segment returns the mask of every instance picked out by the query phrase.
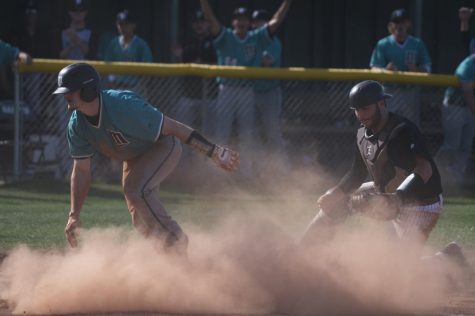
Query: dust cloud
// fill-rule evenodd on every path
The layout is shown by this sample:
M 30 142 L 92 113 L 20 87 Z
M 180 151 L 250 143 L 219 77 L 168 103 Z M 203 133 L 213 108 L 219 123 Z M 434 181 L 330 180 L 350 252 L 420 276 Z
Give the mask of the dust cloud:
M 153 240 L 145 240 L 133 232 L 117 228 L 85 230 L 81 232 L 81 244 L 79 248 L 53 251 L 33 250 L 23 245 L 11 251 L 0 267 L 0 299 L 7 301 L 15 314 L 50 314 L 107 312 L 156 311 L 174 313 L 219 314 L 269 314 L 273 313 L 334 315 L 379 314 L 383 312 L 430 311 L 444 296 L 444 278 L 440 271 L 412 255 L 408 249 L 381 235 L 378 229 L 356 230 L 342 228 L 331 242 L 317 241 L 315 249 L 301 249 L 297 243 L 274 219 L 262 214 L 246 213 L 225 218 L 211 231 L 190 231 L 189 259 L 184 259 L 159 252 Z

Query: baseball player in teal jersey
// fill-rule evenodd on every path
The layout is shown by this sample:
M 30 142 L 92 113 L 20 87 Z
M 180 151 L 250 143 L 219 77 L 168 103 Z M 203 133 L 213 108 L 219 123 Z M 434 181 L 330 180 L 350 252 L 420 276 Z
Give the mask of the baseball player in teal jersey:
M 442 119 L 444 134 L 444 140 L 442 145 L 438 154 L 438 158 L 442 165 L 447 177 L 452 182 L 461 184 L 463 181 L 469 156 L 472 148 L 472 144 L 475 133 L 475 100 L 473 86 L 475 79 L 475 53 L 473 53 L 460 63 L 455 72 L 461 84 L 461 88 L 456 89 L 451 87 L 446 90 L 443 103 L 442 112 Z
M 136 20 L 129 10 L 125 10 L 117 13 L 116 24 L 120 35 L 112 39 L 108 46 L 104 55 L 104 60 L 112 62 L 116 61 L 133 62 L 145 62 L 152 63 L 153 59 L 150 47 L 144 40 L 135 34 Z M 126 88 L 136 91 L 138 82 L 137 78 L 126 76 L 109 76 L 109 80 L 113 87 L 117 86 L 121 88 Z
M 14 62 L 18 61 L 21 63 L 27 64 L 31 63 L 31 58 L 27 53 L 20 51 L 20 49 L 9 44 L 1 40 L 0 41 L 0 65 L 6 65 L 11 64 Z
M 272 153 L 272 158 L 283 163 L 278 164 L 281 171 L 286 162 L 284 148 L 284 144 L 282 136 L 280 117 L 282 108 L 282 92 L 279 80 L 260 79 L 262 80 L 254 80 L 253 84 L 254 92 L 254 100 L 257 112 L 260 116 L 260 122 L 262 126 L 262 131 L 266 141 L 265 149 L 267 153 Z M 270 45 L 267 47 L 260 46 L 256 52 L 255 67 L 273 67 L 277 68 L 281 66 L 282 44 L 278 37 L 274 36 Z M 253 29 L 258 29 L 262 27 L 269 21 L 271 17 L 270 13 L 264 10 L 255 10 L 252 15 L 252 25 Z
M 108 90 L 99 90 L 99 76 L 93 67 L 84 63 L 76 63 L 63 68 L 58 75 L 58 87 L 53 94 L 63 94 L 68 104 L 68 109 L 73 111 L 69 122 L 67 135 L 71 155 L 74 161 L 71 179 L 71 206 L 65 232 L 71 246 L 75 247 L 77 243 L 75 232 L 79 225 L 79 216 L 91 182 L 91 158 L 97 151 L 123 163 L 123 176 L 122 181 L 125 198 L 135 227 L 146 237 L 156 237 L 162 241 L 165 249 L 172 247 L 179 253 L 185 253 L 188 238 L 179 225 L 170 217 L 158 198 L 159 185 L 177 165 L 181 152 L 181 142 L 185 143 L 208 156 L 220 167 L 229 171 L 236 171 L 239 165 L 239 156 L 237 152 L 214 144 L 205 139 L 200 133 L 185 125 L 169 118 L 138 95 L 130 91 Z
M 409 31 L 411 26 L 411 22 L 405 9 L 397 9 L 392 12 L 388 28 L 390 35 L 380 40 L 377 44 L 373 51 L 370 62 L 371 69 L 385 69 L 394 71 L 431 72 L 431 60 L 424 44 L 421 39 L 409 35 Z M 397 97 L 393 99 L 388 109 L 407 118 L 417 125 L 419 125 L 420 110 L 419 105 L 420 102 L 419 97 L 420 95 L 418 87 L 407 87 L 399 85 L 393 89 L 401 89 L 395 93 Z
M 219 65 L 238 66 L 254 66 L 256 61 L 256 52 L 262 47 L 266 48 L 271 44 L 273 35 L 283 20 L 291 4 L 291 0 L 285 0 L 269 22 L 262 28 L 250 31 L 251 18 L 247 9 L 239 8 L 233 11 L 232 29 L 223 27 L 214 14 L 208 0 L 201 0 L 201 8 L 209 22 L 211 34 L 215 37 L 214 43 L 217 53 Z M 217 78 L 220 85 L 216 108 L 216 136 L 220 138 L 222 142 L 229 142 L 233 120 L 236 119 L 238 127 L 239 148 L 243 158 L 241 168 L 242 175 L 246 177 L 252 176 L 252 158 L 254 144 L 253 133 L 255 122 L 255 112 L 253 98 L 253 89 L 251 81 L 242 79 Z

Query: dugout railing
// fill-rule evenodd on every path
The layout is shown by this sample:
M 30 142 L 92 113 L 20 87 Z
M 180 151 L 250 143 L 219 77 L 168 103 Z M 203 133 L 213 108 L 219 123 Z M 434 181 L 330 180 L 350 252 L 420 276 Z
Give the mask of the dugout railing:
M 218 105 L 219 87 L 216 83 L 215 77 L 247 79 L 253 81 L 261 79 L 279 80 L 282 93 L 282 109 L 280 118 L 276 123 L 282 133 L 283 147 L 278 151 L 268 143 L 262 123 L 266 113 L 256 112 L 256 122 L 253 128 L 252 160 L 254 172 L 258 174 L 317 169 L 337 173 L 346 168 L 353 154 L 354 136 L 358 124 L 348 106 L 347 96 L 350 89 L 356 82 L 368 79 L 380 80 L 395 97 L 389 103 L 406 103 L 406 107 L 417 107 L 418 123 L 428 142 L 430 151 L 435 155 L 442 141 L 441 108 L 444 90 L 448 87 L 458 85 L 457 78 L 449 75 L 376 71 L 361 69 L 325 69 L 283 68 L 277 69 L 215 66 L 188 64 L 107 63 L 95 61 L 87 61 L 96 67 L 103 79 L 103 88 L 131 89 L 142 95 L 166 114 L 201 130 L 211 138 L 219 138 L 219 133 L 216 129 L 215 106 L 226 107 L 226 99 Z M 15 99 L 2 101 L 2 139 L 0 139 L 1 161 L 0 169 L 4 178 L 23 179 L 47 172 L 57 177 L 66 177 L 71 167 L 66 138 L 66 127 L 69 116 L 64 99 L 50 94 L 55 89 L 58 70 L 75 61 L 35 59 L 31 65 L 21 65 L 15 68 Z M 118 165 L 97 155 L 94 171 L 96 177 L 107 179 L 119 176 Z M 178 168 L 186 174 L 189 170 L 203 167 L 203 161 L 185 151 L 182 159 L 188 161 Z M 239 128 L 233 120 L 231 147 L 239 143 Z M 254 112 L 252 101 L 241 105 Z M 227 94 L 229 101 L 240 96 Z

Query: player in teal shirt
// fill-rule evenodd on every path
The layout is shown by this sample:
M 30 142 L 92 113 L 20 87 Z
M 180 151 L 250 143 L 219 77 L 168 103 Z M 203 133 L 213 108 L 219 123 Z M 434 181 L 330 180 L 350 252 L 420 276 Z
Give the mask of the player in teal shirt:
M 442 119 L 444 134 L 444 140 L 438 154 L 438 158 L 445 176 L 444 178 L 450 182 L 458 184 L 463 184 L 469 156 L 472 149 L 473 139 L 475 135 L 475 99 L 473 85 L 475 82 L 475 53 L 473 53 L 463 60 L 456 69 L 455 74 L 458 78 L 460 83 L 460 88 L 455 88 L 451 87 L 446 90 L 442 108 Z
M 251 17 L 248 9 L 242 8 L 235 9 L 232 16 L 232 29 L 223 27 L 214 14 L 208 0 L 201 0 L 201 8 L 210 25 L 211 34 L 216 37 L 214 41 L 219 65 L 234 66 L 256 66 L 256 54 L 270 45 L 275 32 L 284 19 L 291 4 L 291 0 L 284 0 L 280 7 L 269 22 L 264 26 L 256 30 L 250 31 Z M 230 141 L 233 122 L 237 122 L 237 133 L 239 149 L 245 159 L 242 160 L 241 169 L 241 175 L 249 180 L 253 175 L 253 156 L 256 151 L 254 141 L 255 117 L 254 93 L 252 81 L 244 79 L 218 78 L 220 84 L 215 113 L 216 119 L 215 134 L 221 141 L 226 143 Z
M 148 44 L 141 38 L 135 34 L 136 22 L 135 18 L 127 9 L 117 14 L 116 24 L 120 35 L 112 39 L 105 51 L 104 58 L 105 61 L 116 62 L 120 61 L 127 62 L 145 62 L 149 63 L 153 62 L 151 50 Z M 127 76 L 109 76 L 110 87 L 134 90 L 135 91 L 139 89 L 139 83 L 137 77 Z
M 391 34 L 379 41 L 373 51 L 370 62 L 371 69 L 385 69 L 395 71 L 426 72 L 431 72 L 431 61 L 426 48 L 422 41 L 415 37 L 409 35 L 409 30 L 411 26 L 411 22 L 405 9 L 397 9 L 392 12 L 388 26 L 388 29 Z M 388 90 L 396 96 L 388 104 L 388 109 L 393 112 L 403 116 L 407 118 L 417 125 L 419 125 L 420 119 L 420 92 L 418 87 L 414 86 L 388 85 Z
M 278 172 L 286 173 L 288 164 L 288 160 L 284 148 L 284 143 L 282 135 L 281 122 L 282 100 L 282 92 L 279 80 L 261 79 L 254 81 L 254 100 L 259 122 L 256 126 L 260 128 L 256 135 L 263 135 L 262 144 L 262 148 L 270 156 L 264 165 L 258 168 L 264 170 L 274 175 Z M 268 47 L 260 46 L 256 53 L 255 63 L 254 66 L 259 67 L 266 67 L 279 68 L 281 64 L 282 45 L 278 37 L 274 36 Z M 262 27 L 269 21 L 271 17 L 270 13 L 264 10 L 255 10 L 252 15 L 252 28 L 257 29 Z M 275 168 L 273 171 L 269 167 Z
M 370 64 L 370 68 L 385 68 L 389 70 L 427 72 L 431 72 L 431 59 L 423 42 L 419 39 L 408 34 L 411 23 L 406 11 L 403 9 L 399 9 L 392 12 L 388 28 L 391 34 L 378 42 L 372 53 Z
M 122 181 L 125 198 L 135 227 L 146 237 L 155 237 L 165 249 L 172 249 L 181 254 L 186 252 L 188 238 L 176 221 L 170 217 L 158 197 L 160 184 L 177 165 L 181 154 L 181 143 L 185 143 L 210 157 L 217 166 L 229 171 L 236 171 L 239 165 L 239 154 L 227 148 L 211 143 L 198 132 L 187 126 L 166 116 L 158 109 L 131 91 L 99 90 L 100 77 L 93 67 L 85 63 L 76 63 L 63 68 L 58 75 L 58 87 L 53 94 L 63 94 L 68 104 L 68 109 L 72 111 L 67 133 L 71 156 L 74 160 L 71 178 L 71 207 L 65 231 L 69 242 L 73 248 L 77 245 L 76 230 L 79 225 L 79 216 L 91 182 L 91 158 L 97 151 L 123 163 Z

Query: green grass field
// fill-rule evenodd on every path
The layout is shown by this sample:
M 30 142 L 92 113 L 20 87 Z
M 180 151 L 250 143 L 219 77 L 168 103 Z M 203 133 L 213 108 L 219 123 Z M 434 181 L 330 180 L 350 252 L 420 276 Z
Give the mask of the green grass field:
M 35 180 L 28 182 L 0 187 L 0 252 L 4 252 L 22 243 L 37 248 L 49 248 L 64 247 L 66 244 L 63 232 L 69 208 L 69 184 L 60 182 Z M 165 190 L 160 194 L 164 204 L 174 218 L 186 229 L 192 226 L 205 231 L 219 221 L 219 219 L 233 213 L 257 212 L 270 217 L 292 236 L 297 238 L 315 212 L 316 194 L 302 194 L 294 198 L 298 203 L 292 201 L 292 197 L 279 195 L 230 193 L 226 194 L 204 194 L 198 195 L 170 192 Z M 465 194 L 449 195 L 445 199 L 444 213 L 429 240 L 430 245 L 438 246 L 453 240 L 460 242 L 464 247 L 475 249 L 475 197 Z M 86 228 L 98 226 L 102 227 L 119 226 L 133 229 L 120 186 L 107 184 L 93 184 L 81 216 L 82 225 Z

